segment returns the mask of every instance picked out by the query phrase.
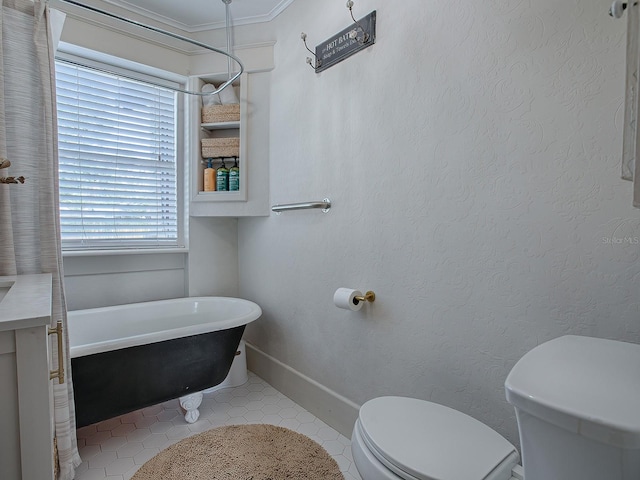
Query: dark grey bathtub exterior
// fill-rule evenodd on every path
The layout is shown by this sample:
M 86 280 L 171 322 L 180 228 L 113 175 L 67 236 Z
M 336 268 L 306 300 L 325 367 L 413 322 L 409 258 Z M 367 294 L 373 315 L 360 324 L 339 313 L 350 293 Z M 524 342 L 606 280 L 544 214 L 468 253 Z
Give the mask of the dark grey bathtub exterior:
M 246 325 L 241 325 L 233 328 L 125 348 L 78 357 L 71 359 L 77 427 L 82 427 L 172 399 L 198 392 L 220 384 L 229 372 Z

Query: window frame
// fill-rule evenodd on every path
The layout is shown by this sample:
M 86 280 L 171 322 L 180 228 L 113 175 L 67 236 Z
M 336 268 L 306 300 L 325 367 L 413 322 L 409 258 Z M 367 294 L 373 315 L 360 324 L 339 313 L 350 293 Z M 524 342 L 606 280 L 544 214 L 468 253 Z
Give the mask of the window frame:
M 187 217 L 187 188 L 186 181 L 188 173 L 185 144 L 186 114 L 185 110 L 186 104 L 185 95 L 177 93 L 175 115 L 176 127 L 175 131 L 176 171 L 176 196 L 177 238 L 175 243 L 171 242 L 164 245 L 153 242 L 146 244 L 142 241 L 138 244 L 125 240 L 111 240 L 97 241 L 92 244 L 83 244 L 76 242 L 60 242 L 64 256 L 80 256 L 90 254 L 105 255 L 133 253 L 188 252 Z M 162 87 L 184 89 L 187 83 L 187 77 L 146 65 L 61 42 L 55 56 L 56 60 L 69 62 L 85 67 Z

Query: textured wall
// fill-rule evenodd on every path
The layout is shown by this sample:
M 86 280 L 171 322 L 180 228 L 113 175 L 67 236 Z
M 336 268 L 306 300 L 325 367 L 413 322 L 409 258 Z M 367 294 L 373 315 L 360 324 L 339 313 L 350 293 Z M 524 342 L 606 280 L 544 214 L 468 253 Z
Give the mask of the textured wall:
M 517 443 L 517 427 L 511 407 L 504 400 L 503 381 L 516 360 L 539 342 L 570 333 L 640 342 L 639 261 L 640 211 L 631 209 L 631 184 L 619 179 L 623 112 L 625 23 L 607 17 L 608 2 L 538 0 L 356 1 L 356 17 L 378 10 L 378 44 L 317 76 L 306 63 L 300 32 L 307 31 L 312 47 L 348 25 L 345 3 L 298 0 L 276 19 L 276 70 L 272 73 L 270 181 L 272 203 L 318 200 L 328 195 L 335 205 L 327 216 L 314 210 L 239 221 L 240 293 L 262 305 L 265 316 L 248 329 L 247 338 L 262 350 L 359 404 L 382 393 L 409 395 L 440 402 L 473 415 Z M 331 295 L 340 286 L 375 290 L 377 302 L 356 313 L 334 308 Z

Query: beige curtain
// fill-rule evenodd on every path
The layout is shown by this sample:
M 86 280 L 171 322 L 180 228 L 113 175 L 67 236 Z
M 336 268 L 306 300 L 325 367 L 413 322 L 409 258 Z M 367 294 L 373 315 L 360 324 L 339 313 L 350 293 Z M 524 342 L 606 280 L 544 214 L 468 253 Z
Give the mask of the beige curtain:
M 62 319 L 66 333 L 66 308 L 64 294 L 58 203 L 58 177 L 57 132 L 53 51 L 46 3 L 39 0 L 2 0 L 0 62 L 0 156 L 11 161 L 11 167 L 0 171 L 0 177 L 25 176 L 25 184 L 0 184 L 0 275 L 51 273 L 53 277 L 53 324 Z M 60 469 L 59 478 L 65 480 L 74 478 L 75 467 L 81 463 L 77 448 L 70 360 L 66 354 L 66 382 L 61 385 L 54 379 L 54 417 Z M 57 346 L 52 342 L 52 364 L 57 365 Z M 64 348 L 68 353 L 68 334 Z

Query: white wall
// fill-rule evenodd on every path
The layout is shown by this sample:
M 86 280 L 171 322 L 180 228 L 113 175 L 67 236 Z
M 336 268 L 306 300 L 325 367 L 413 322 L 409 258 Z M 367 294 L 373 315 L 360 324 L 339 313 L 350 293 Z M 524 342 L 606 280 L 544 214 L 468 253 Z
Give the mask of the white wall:
M 185 297 L 188 291 L 187 286 L 186 254 L 176 253 L 172 254 L 142 254 L 75 256 L 64 256 L 65 295 L 68 310 L 75 310 L 156 300 Z
M 191 217 L 189 221 L 190 235 L 190 252 L 188 258 L 189 289 L 188 296 L 203 296 L 207 295 L 238 296 L 238 260 L 237 219 Z
M 299 32 L 306 31 L 312 47 L 348 25 L 349 18 L 343 2 L 296 1 L 273 22 L 277 36 L 271 98 L 270 181 L 272 203 L 332 199 L 332 212 L 306 211 L 239 221 L 240 294 L 261 304 L 265 315 L 247 329 L 247 339 L 268 354 L 357 403 L 382 394 L 408 395 L 440 402 L 473 415 L 517 443 L 517 428 L 512 409 L 504 399 L 503 381 L 516 360 L 538 343 L 565 334 L 579 334 L 640 342 L 639 246 L 609 240 L 640 236 L 640 212 L 631 208 L 631 185 L 619 179 L 624 82 L 624 22 L 612 21 L 603 2 L 582 2 L 482 0 L 460 2 L 359 0 L 354 7 L 358 18 L 375 9 L 378 15 L 377 44 L 318 75 L 308 67 Z M 341 286 L 375 290 L 377 302 L 356 313 L 336 309 L 331 302 L 334 290 Z

